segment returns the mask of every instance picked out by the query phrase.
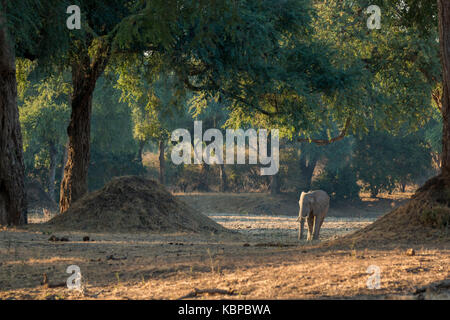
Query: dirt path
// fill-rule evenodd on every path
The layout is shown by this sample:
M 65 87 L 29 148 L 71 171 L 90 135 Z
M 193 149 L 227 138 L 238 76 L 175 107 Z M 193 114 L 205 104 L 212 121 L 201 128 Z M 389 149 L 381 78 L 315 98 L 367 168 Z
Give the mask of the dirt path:
M 298 236 L 298 224 L 296 221 L 297 217 L 279 216 L 244 215 L 222 214 L 208 214 L 209 217 L 226 227 L 226 228 L 239 231 L 242 235 L 248 237 L 250 241 L 254 241 L 271 242 L 289 244 L 298 244 L 297 238 Z M 362 228 L 373 222 L 376 218 L 347 218 L 327 217 L 321 229 L 320 237 L 323 240 L 333 239 L 339 236 L 344 235 Z

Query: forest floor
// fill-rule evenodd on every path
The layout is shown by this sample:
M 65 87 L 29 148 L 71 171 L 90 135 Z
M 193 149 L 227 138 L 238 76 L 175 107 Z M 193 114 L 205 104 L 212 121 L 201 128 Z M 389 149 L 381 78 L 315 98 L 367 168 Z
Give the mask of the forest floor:
M 363 249 L 356 249 L 351 246 L 324 248 L 321 243 L 366 226 L 407 199 L 408 194 L 387 195 L 375 200 L 363 197 L 361 203 L 341 205 L 332 208 L 322 228 L 320 242 L 296 241 L 296 206 L 295 199 L 288 196 L 275 197 L 265 194 L 207 194 L 176 195 L 217 222 L 236 232 L 229 234 L 126 234 L 63 232 L 48 233 L 34 229 L 7 229 L 0 231 L 0 299 L 176 299 L 193 293 L 194 288 L 201 290 L 211 290 L 212 294 L 197 294 L 196 299 L 344 299 L 348 298 L 365 299 L 450 299 L 447 282 L 450 278 L 450 246 L 447 240 L 418 244 L 401 243 L 379 246 L 375 244 Z M 70 290 L 66 288 L 67 268 L 70 264 L 79 266 L 82 274 L 82 290 Z M 368 270 L 369 265 L 380 269 L 380 288 L 368 289 L 367 282 L 374 277 Z M 48 241 L 51 235 L 66 237 L 68 241 Z M 411 248 L 415 250 L 413 256 L 405 253 Z M 48 280 L 47 285 L 42 285 L 44 274 Z M 83 241 L 84 236 L 89 236 L 91 241 Z
M 184 201 L 201 212 L 205 214 L 226 212 L 244 215 L 248 214 L 259 215 L 275 215 L 298 216 L 299 207 L 298 202 L 299 194 L 285 193 L 278 195 L 273 195 L 266 193 L 218 193 L 210 192 L 208 193 L 174 193 L 175 196 Z M 359 201 L 350 201 L 332 202 L 327 216 L 339 217 L 366 218 L 370 217 L 375 218 L 399 206 L 407 201 L 413 194 L 412 190 L 407 190 L 410 192 L 387 194 L 381 194 L 376 198 L 370 198 L 368 193 L 361 193 Z

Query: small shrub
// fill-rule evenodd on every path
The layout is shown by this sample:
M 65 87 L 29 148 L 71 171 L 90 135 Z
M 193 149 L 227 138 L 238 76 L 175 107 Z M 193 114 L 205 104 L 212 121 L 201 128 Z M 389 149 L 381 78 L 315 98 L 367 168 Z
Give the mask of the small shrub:
M 444 228 L 449 226 L 450 224 L 450 208 L 446 207 L 441 207 L 437 208 L 434 208 L 426 211 L 422 214 L 420 219 L 423 224 L 434 228 Z
M 312 184 L 313 189 L 320 189 L 326 191 L 330 195 L 332 199 L 337 200 L 350 200 L 357 199 L 359 196 L 360 187 L 358 186 L 357 181 L 356 173 L 351 166 L 346 166 L 346 167 L 339 169 L 334 172 L 330 170 L 325 170 Z

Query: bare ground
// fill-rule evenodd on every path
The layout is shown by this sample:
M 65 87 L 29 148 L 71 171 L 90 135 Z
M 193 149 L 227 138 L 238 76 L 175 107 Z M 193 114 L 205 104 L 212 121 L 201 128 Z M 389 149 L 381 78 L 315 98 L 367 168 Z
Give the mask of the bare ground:
M 197 299 L 211 298 L 262 299 L 319 299 L 327 298 L 392 299 L 414 299 L 419 298 L 450 299 L 449 290 L 419 289 L 438 283 L 450 279 L 450 246 L 447 240 L 429 242 L 418 245 L 405 242 L 381 246 L 375 245 L 356 250 L 353 246 L 324 248 L 317 243 L 297 242 L 295 218 L 291 216 L 270 216 L 249 214 L 243 197 L 242 210 L 240 214 L 225 213 L 217 203 L 228 203 L 230 207 L 239 207 L 238 201 L 231 202 L 227 197 L 219 201 L 215 195 L 215 200 L 202 206 L 218 207 L 207 214 L 215 221 L 237 232 L 223 235 L 174 233 L 170 234 L 121 234 L 66 232 L 54 232 L 55 237 L 68 237 L 68 242 L 53 242 L 48 240 L 51 234 L 34 228 L 4 230 L 0 232 L 0 299 L 177 299 L 190 293 L 194 289 L 223 289 L 230 294 L 198 294 Z M 370 206 L 367 202 L 353 209 L 349 215 L 342 214 L 343 209 L 339 208 L 326 219 L 321 234 L 321 243 L 366 226 L 400 199 L 385 199 Z M 66 271 L 67 267 L 74 264 L 80 267 L 83 278 L 82 291 L 69 291 L 64 285 L 69 275 Z M 378 266 L 380 270 L 381 289 L 367 289 L 367 281 L 370 276 L 366 269 L 372 265 Z M 51 286 L 41 285 L 45 273 Z M 415 255 L 407 255 L 405 251 L 411 247 L 415 250 Z M 247 195 L 247 203 L 253 201 L 252 196 Z M 84 236 L 89 236 L 91 241 L 82 241 Z M 198 200 L 190 198 L 191 204 Z
M 287 194 L 273 195 L 266 193 L 220 193 L 210 192 L 208 193 L 175 193 L 176 197 L 184 201 L 201 212 L 207 214 L 212 213 L 223 212 L 240 214 L 297 216 L 299 208 L 298 203 L 298 194 Z M 387 194 L 382 194 L 376 198 L 370 198 L 367 193 L 361 193 L 361 201 L 347 202 L 332 202 L 328 216 L 341 217 L 377 217 L 403 204 L 412 196 L 413 192 L 405 192 L 407 193 Z

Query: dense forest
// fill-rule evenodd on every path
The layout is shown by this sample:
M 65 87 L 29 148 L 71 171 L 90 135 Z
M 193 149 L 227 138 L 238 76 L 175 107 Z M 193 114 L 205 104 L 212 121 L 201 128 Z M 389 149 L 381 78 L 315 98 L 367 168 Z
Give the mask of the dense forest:
M 97 300 L 114 299 L 177 300 L 174 304 L 150 304 L 171 318 L 223 318 L 231 315 L 285 319 L 279 313 L 299 313 L 294 300 L 369 300 L 450 300 L 450 0 L 0 0 L 0 300 Z M 412 303 L 401 310 L 416 313 Z M 290 299 L 288 304 L 275 304 L 277 299 Z
M 23 0 L 19 4 L 0 0 L 0 186 L 0 224 L 26 224 L 25 185 L 30 181 L 38 181 L 63 212 L 87 192 L 98 189 L 115 176 L 142 175 L 153 177 L 175 191 L 268 191 L 275 193 L 319 189 L 325 190 L 336 200 L 357 200 L 360 191 L 367 191 L 375 198 L 380 192 L 405 191 L 407 186 L 419 186 L 442 171 L 441 179 L 448 183 L 450 130 L 447 118 L 449 104 L 450 4 L 443 0 L 399 1 L 310 1 L 306 0 L 258 1 L 76 1 L 80 9 L 80 28 L 67 28 L 71 16 L 64 1 Z M 204 128 L 217 128 L 223 132 L 228 128 L 275 128 L 280 130 L 280 169 L 275 176 L 261 176 L 256 165 L 173 165 L 170 155 L 175 143 L 170 139 L 172 130 L 183 128 L 193 131 L 194 120 L 202 120 Z M 380 29 L 368 28 L 366 8 L 374 4 L 383 8 Z

